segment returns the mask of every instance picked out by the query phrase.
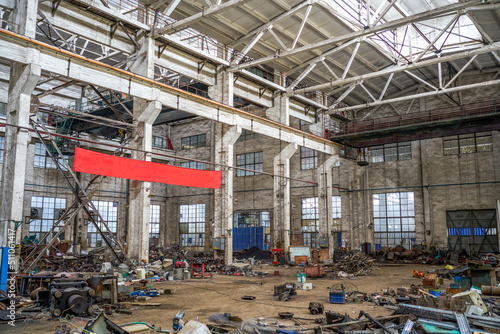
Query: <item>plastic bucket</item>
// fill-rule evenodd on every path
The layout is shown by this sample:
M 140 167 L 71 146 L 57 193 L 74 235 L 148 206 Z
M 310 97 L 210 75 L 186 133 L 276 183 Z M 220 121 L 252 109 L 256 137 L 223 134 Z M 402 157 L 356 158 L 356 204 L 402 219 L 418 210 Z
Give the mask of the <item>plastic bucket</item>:
M 306 281 L 306 274 L 304 273 L 297 273 L 297 279 L 298 283 L 305 283 Z

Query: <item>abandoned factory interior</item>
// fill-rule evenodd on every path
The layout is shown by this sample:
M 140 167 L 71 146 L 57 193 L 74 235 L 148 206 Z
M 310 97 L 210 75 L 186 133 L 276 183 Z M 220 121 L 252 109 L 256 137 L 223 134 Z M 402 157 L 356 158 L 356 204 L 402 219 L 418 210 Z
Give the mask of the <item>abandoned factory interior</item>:
M 97 334 L 167 333 L 174 334 L 434 334 L 500 333 L 500 0 L 0 0 L 0 333 Z

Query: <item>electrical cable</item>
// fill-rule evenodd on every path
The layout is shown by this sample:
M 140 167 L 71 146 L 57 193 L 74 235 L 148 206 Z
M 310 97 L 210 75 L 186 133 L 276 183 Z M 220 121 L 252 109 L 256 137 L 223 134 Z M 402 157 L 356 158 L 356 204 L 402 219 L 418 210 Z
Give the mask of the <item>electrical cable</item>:
M 60 322 L 66 323 L 75 328 L 83 332 L 87 333 L 91 333 L 96 334 L 95 332 L 84 329 L 77 326 L 71 323 L 68 319 L 69 314 L 68 316 L 67 314 L 64 318 L 62 317 L 59 318 Z
M 245 168 L 238 167 L 225 165 L 220 163 L 216 163 L 208 161 L 190 158 L 175 156 L 177 155 L 166 154 L 154 152 L 151 152 L 144 150 L 132 148 L 127 147 L 126 150 L 139 152 L 170 158 L 191 161 L 199 162 L 222 167 L 233 169 L 237 169 L 266 175 L 271 176 L 275 176 L 300 182 L 308 183 L 312 184 L 317 185 L 317 182 L 276 175 L 275 174 L 262 171 L 258 171 Z M 41 134 L 45 134 L 66 139 L 98 145 L 106 145 L 104 146 L 120 149 L 124 149 L 123 146 L 104 143 L 99 142 L 87 139 L 78 138 L 78 137 L 64 135 L 52 133 L 47 133 L 43 131 L 40 131 Z M 23 129 L 31 132 L 35 131 L 31 128 L 17 125 L 4 122 L 0 122 L 0 126 L 6 126 L 15 127 L 19 129 Z M 338 188 L 343 189 L 348 191 L 350 189 L 344 188 Z

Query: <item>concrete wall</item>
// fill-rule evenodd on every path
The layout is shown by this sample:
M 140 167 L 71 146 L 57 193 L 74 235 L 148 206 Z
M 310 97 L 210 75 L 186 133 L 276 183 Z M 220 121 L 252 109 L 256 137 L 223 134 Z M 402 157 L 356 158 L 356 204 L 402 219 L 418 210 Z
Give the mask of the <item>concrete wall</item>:
M 358 248 L 365 242 L 373 243 L 373 194 L 395 192 L 413 192 L 415 199 L 415 214 L 417 243 L 426 242 L 431 245 L 442 246 L 447 244 L 446 211 L 464 209 L 494 209 L 500 196 L 500 184 L 496 183 L 475 184 L 483 182 L 498 182 L 499 178 L 498 172 L 500 136 L 499 132 L 493 132 L 493 152 L 486 152 L 447 156 L 443 155 L 443 138 L 438 138 L 411 142 L 412 160 L 372 163 L 367 167 L 360 167 L 353 160 L 341 159 L 340 166 L 332 168 L 334 186 L 351 189 L 349 191 L 334 189 L 333 195 L 341 197 L 343 233 L 349 247 Z M 268 210 L 272 212 L 273 194 L 271 176 L 263 175 L 234 177 L 234 211 Z M 279 153 L 279 141 L 265 137 L 237 141 L 234 150 L 236 154 L 264 151 L 264 171 L 273 173 L 273 158 Z M 294 234 L 301 234 L 301 198 L 318 197 L 318 188 L 309 184 L 297 181 L 291 181 L 291 228 Z M 176 210 L 179 204 L 209 202 L 213 192 L 169 186 L 169 203 L 168 210 Z M 300 149 L 291 159 L 291 177 L 303 180 L 317 182 L 318 170 L 300 170 Z M 199 122 L 208 124 L 208 121 L 192 121 L 191 124 L 185 124 L 172 127 L 172 133 L 194 134 L 202 128 Z M 173 219 L 168 221 L 169 229 L 175 230 L 176 214 L 168 215 Z M 201 157 L 202 153 L 193 151 L 181 154 Z M 213 217 L 213 213 L 207 211 L 207 218 Z M 426 235 L 426 230 L 430 230 L 430 235 Z M 208 153 L 210 148 L 202 150 Z M 459 183 L 468 185 L 452 185 Z M 320 154 L 319 165 L 322 158 Z
M 447 243 L 446 210 L 495 209 L 500 194 L 500 169 L 500 132 L 493 132 L 493 151 L 458 155 L 443 156 L 443 138 L 411 142 L 412 160 L 372 163 L 367 167 L 359 167 L 355 161 L 342 159 L 339 166 L 332 169 L 332 181 L 334 185 L 351 191 L 335 189 L 333 195 L 341 195 L 343 237 L 347 239 L 347 246 L 357 248 L 364 242 L 373 243 L 373 194 L 378 193 L 413 191 L 415 199 L 415 214 L 417 243 L 426 242 L 431 245 L 442 246 Z M 160 245 L 172 245 L 179 242 L 179 206 L 185 204 L 206 204 L 206 223 L 205 248 L 210 249 L 214 211 L 214 190 L 153 184 L 151 203 L 161 205 Z M 213 122 L 196 118 L 171 125 L 172 143 L 178 156 L 213 161 Z M 55 169 L 33 168 L 34 150 L 34 140 L 29 148 L 28 170 L 25 198 L 25 216 L 29 215 L 32 196 L 66 198 L 68 207 L 74 199 L 64 180 Z M 268 210 L 273 213 L 273 194 L 272 177 L 267 175 L 254 175 L 234 178 L 234 211 Z M 128 219 L 128 181 L 108 178 L 99 187 L 94 199 L 118 202 L 118 237 L 123 243 Z M 280 150 L 279 142 L 266 136 L 254 139 L 240 140 L 235 144 L 235 154 L 264 151 L 264 172 L 273 173 L 273 160 Z M 291 228 L 294 234 L 301 234 L 301 198 L 318 197 L 318 188 L 308 183 L 291 180 Z M 317 182 L 318 169 L 300 170 L 300 149 L 291 159 L 291 178 Z M 86 246 L 86 235 L 77 233 L 86 231 L 87 219 L 81 213 L 65 234 L 66 240 L 81 236 L 82 246 Z M 206 132 L 207 138 L 207 147 L 185 150 L 181 150 L 180 138 Z M 91 177 L 81 174 L 81 182 L 86 185 Z M 166 134 L 167 127 L 155 130 L 157 135 Z M 27 235 L 29 227 L 25 223 L 22 227 L 23 235 Z M 73 226 L 81 229 L 74 235 Z M 172 164 L 179 165 L 182 160 L 178 159 Z M 318 164 L 324 158 L 320 154 Z

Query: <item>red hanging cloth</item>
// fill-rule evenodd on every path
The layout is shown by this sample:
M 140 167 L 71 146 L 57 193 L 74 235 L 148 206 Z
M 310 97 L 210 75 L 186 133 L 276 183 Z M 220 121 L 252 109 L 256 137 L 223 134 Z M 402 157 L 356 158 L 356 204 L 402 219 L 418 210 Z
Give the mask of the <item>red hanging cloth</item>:
M 221 185 L 221 171 L 216 171 L 200 170 L 180 167 L 157 163 L 124 158 L 82 149 L 77 147 L 75 153 L 73 168 L 74 171 L 98 175 L 152 182 L 194 187 L 220 189 Z

